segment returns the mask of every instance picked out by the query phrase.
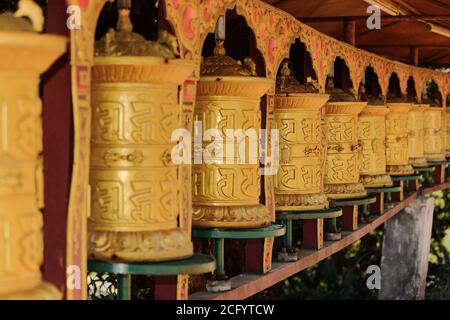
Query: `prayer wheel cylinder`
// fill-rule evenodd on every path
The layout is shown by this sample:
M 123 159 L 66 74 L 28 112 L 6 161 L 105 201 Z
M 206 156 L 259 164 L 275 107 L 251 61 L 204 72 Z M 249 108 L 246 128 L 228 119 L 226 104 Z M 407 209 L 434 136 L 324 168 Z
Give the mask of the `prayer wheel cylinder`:
M 367 193 L 363 185 L 359 181 L 360 177 L 359 166 L 359 160 L 362 147 L 358 140 L 358 116 L 366 106 L 367 102 L 328 102 L 326 105 L 326 114 L 325 121 L 326 135 L 328 143 L 326 160 L 324 181 L 325 185 L 325 192 L 330 199 L 340 199 L 362 197 L 366 195 Z
M 445 153 L 446 157 L 450 157 L 450 106 L 448 107 L 447 108 L 445 114 Z
M 276 210 L 317 210 L 327 208 L 328 202 L 324 193 L 323 176 L 326 142 L 325 138 L 322 111 L 324 106 L 330 95 L 310 93 L 294 94 L 276 94 L 275 101 L 275 119 L 280 138 L 280 163 L 275 185 L 276 205 Z
M 359 140 L 362 145 L 362 150 L 360 160 L 360 182 L 366 187 L 372 188 L 392 186 L 393 182 L 389 175 L 386 172 L 386 116 L 389 112 L 388 108 L 384 106 L 366 106 L 359 116 L 358 125 L 358 130 Z
M 39 96 L 40 75 L 62 54 L 66 51 L 67 40 L 58 36 L 36 34 L 30 30 L 15 29 L 15 25 L 19 26 L 28 25 L 24 20 L 14 18 L 11 14 L 0 15 L 0 185 L 0 300 L 9 299 L 17 300 L 30 299 L 59 299 L 63 296 L 56 288 L 42 280 L 41 267 L 44 257 L 43 227 L 44 223 L 41 211 L 44 206 L 44 184 L 42 150 L 42 103 Z
M 408 112 L 412 109 L 412 105 L 409 103 L 388 103 L 387 105 L 390 110 L 386 117 L 386 155 L 387 173 L 391 175 L 407 175 L 415 173 L 412 167 L 409 163 L 408 136 Z
M 430 107 L 428 105 L 424 113 L 424 153 L 427 160 L 432 161 L 445 161 L 445 137 L 444 124 L 443 109 L 438 107 Z
M 324 106 L 329 98 L 329 94 L 319 94 L 318 89 L 313 81 L 302 84 L 293 76 L 289 66 L 289 61 L 285 61 L 282 65 L 280 74 L 277 78 L 275 101 L 275 118 L 276 126 L 279 132 L 279 149 L 280 161 L 275 182 L 275 190 L 276 210 L 284 211 L 289 210 L 318 210 L 328 208 L 329 204 L 324 191 L 324 185 L 323 174 L 325 162 L 326 140 L 324 130 Z
M 274 83 L 269 79 L 255 76 L 254 64 L 249 58 L 244 65 L 239 64 L 230 57 L 225 55 L 223 47 L 223 41 L 217 40 L 215 55 L 202 60 L 201 76 L 198 82 L 194 119 L 202 123 L 202 132 L 215 131 L 222 141 L 216 145 L 221 149 L 223 154 L 212 152 L 210 158 L 205 157 L 208 146 L 212 142 L 202 138 L 201 145 L 194 146 L 195 156 L 203 155 L 201 161 L 194 161 L 193 168 L 193 226 L 203 228 L 237 228 L 260 227 L 271 223 L 272 219 L 267 208 L 260 202 L 261 190 L 259 143 L 258 137 L 261 129 L 261 113 L 260 106 L 262 97 Z M 227 130 L 233 130 L 233 134 L 251 132 L 255 133 L 254 140 L 249 136 L 234 136 L 233 145 L 226 145 L 226 136 Z
M 413 105 L 411 110 L 408 113 L 408 143 L 409 163 L 414 167 L 424 167 L 428 165 L 428 164 L 424 155 L 424 111 L 427 109 L 422 106 L 418 105 Z
M 90 185 L 91 189 L 91 212 L 88 220 L 89 242 L 89 254 L 91 258 L 108 261 L 117 260 L 128 262 L 161 261 L 186 258 L 194 254 L 189 232 L 180 227 L 179 222 L 182 206 L 188 205 L 181 200 L 182 183 L 180 171 L 181 166 L 172 162 L 171 155 L 175 142 L 171 141 L 172 131 L 182 128 L 179 86 L 193 73 L 195 66 L 192 62 L 170 56 L 158 43 L 148 42 L 142 37 L 127 30 L 120 30 L 115 33 L 107 35 L 108 41 L 98 43 L 92 76 L 92 116 Z M 161 52 L 161 56 L 151 56 L 155 51 Z

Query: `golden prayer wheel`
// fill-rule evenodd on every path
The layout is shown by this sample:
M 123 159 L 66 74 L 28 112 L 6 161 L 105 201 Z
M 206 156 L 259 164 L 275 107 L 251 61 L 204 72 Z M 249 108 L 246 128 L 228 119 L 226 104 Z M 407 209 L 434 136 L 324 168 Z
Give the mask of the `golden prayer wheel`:
M 392 186 L 393 183 L 391 178 L 386 172 L 386 116 L 390 110 L 384 106 L 366 106 L 359 116 L 358 125 L 358 136 L 359 140 L 362 145 L 362 151 L 360 159 L 360 181 L 364 186 L 373 188 L 380 187 Z
M 29 23 L 15 17 L 9 13 L 0 15 L 0 182 L 0 300 L 7 299 L 59 299 L 63 296 L 55 287 L 42 281 L 41 267 L 44 258 L 43 227 L 44 222 L 40 209 L 44 208 L 44 182 L 42 162 L 42 124 L 41 119 L 42 103 L 39 97 L 39 88 L 40 76 L 66 49 L 66 39 L 58 36 L 36 34 Z M 22 9 L 31 12 L 35 10 L 34 3 L 24 3 Z M 43 20 L 42 16 L 30 16 L 33 21 Z
M 415 173 L 409 162 L 408 137 L 408 113 L 412 108 L 412 103 L 388 103 L 387 105 L 390 110 L 386 117 L 386 156 L 387 172 L 391 175 L 407 175 Z
M 129 10 L 121 9 L 119 15 L 118 31 L 110 30 L 102 41 L 97 42 L 92 78 L 92 121 L 90 178 L 91 194 L 91 212 L 88 222 L 90 257 L 102 260 L 147 261 L 160 261 L 185 258 L 193 255 L 193 247 L 188 233 L 179 226 L 180 213 L 183 205 L 180 194 L 182 186 L 180 167 L 172 162 L 171 153 L 175 143 L 171 141 L 172 132 L 182 127 L 179 87 L 194 70 L 195 65 L 183 59 L 176 59 L 176 47 L 170 47 L 172 37 L 167 34 L 160 34 L 158 42 L 148 42 L 138 34 L 132 33 L 129 18 Z
M 261 98 L 274 83 L 269 79 L 255 76 L 255 65 L 249 58 L 245 59 L 245 64 L 240 64 L 226 55 L 223 46 L 223 40 L 216 40 L 216 46 L 213 56 L 204 59 L 201 68 L 201 77 L 198 83 L 195 110 L 195 121 L 201 121 L 203 133 L 214 130 L 222 141 L 226 141 L 227 130 L 238 137 L 240 132 L 244 134 L 253 132 L 254 139 L 247 135 L 240 137 L 237 143 L 231 144 L 217 143 L 217 146 L 222 149 L 223 155 L 215 154 L 207 160 L 206 152 L 211 141 L 203 141 L 201 145 L 194 146 L 195 156 L 203 155 L 202 161 L 194 161 L 193 170 L 193 225 L 197 227 L 212 228 L 216 227 L 233 228 L 257 227 L 270 224 L 272 219 L 268 210 L 260 201 L 261 192 L 259 154 L 259 131 L 261 127 L 261 113 L 260 108 Z
M 424 155 L 424 112 L 426 108 L 420 105 L 413 105 L 411 110 L 408 113 L 408 145 L 409 163 L 414 167 L 423 167 L 428 165 L 428 164 Z
M 437 107 L 431 107 L 427 105 L 423 105 L 427 108 L 424 112 L 424 154 L 427 160 L 432 161 L 445 161 L 445 135 L 444 125 L 443 108 Z
M 446 138 L 445 142 L 446 148 L 446 157 L 450 157 L 450 106 L 446 109 L 445 116 L 445 128 Z
M 323 176 L 325 157 L 326 139 L 324 133 L 322 108 L 329 98 L 328 94 L 313 93 L 318 91 L 312 86 L 301 85 L 291 74 L 287 62 L 282 66 L 282 76 L 277 79 L 277 94 L 275 98 L 275 119 L 280 138 L 280 165 L 275 182 L 276 210 L 317 210 L 327 208 L 329 203 L 324 193 Z
M 366 106 L 368 102 L 328 102 L 326 105 L 326 115 L 325 119 L 326 135 L 328 142 L 324 179 L 325 187 L 325 192 L 330 199 L 340 199 L 360 197 L 365 196 L 367 193 L 360 181 L 359 163 L 360 153 L 362 149 L 362 145 L 358 142 L 358 116 Z

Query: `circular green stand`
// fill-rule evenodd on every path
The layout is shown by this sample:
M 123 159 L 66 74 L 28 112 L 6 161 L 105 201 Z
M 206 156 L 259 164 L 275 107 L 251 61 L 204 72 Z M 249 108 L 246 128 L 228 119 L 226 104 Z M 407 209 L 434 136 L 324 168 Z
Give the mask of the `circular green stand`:
M 389 187 L 371 188 L 366 188 L 368 195 L 381 194 L 383 194 L 383 207 L 391 205 L 392 201 L 392 193 L 397 192 L 401 192 L 403 187 L 399 186 L 393 186 Z
M 399 186 L 401 187 L 403 183 L 404 190 L 407 193 L 411 191 L 412 192 L 417 191 L 419 188 L 418 181 L 423 178 L 422 174 L 411 174 L 413 175 L 409 175 L 391 176 L 391 177 L 394 182 L 395 183 L 399 183 L 400 185 Z M 410 183 L 412 181 L 416 181 L 416 186 L 411 188 Z M 407 182 L 405 186 L 404 182 Z
M 217 292 L 231 290 L 229 279 L 226 275 L 224 264 L 224 245 L 225 239 L 257 239 L 283 236 L 285 233 L 285 226 L 278 224 L 273 224 L 268 226 L 250 229 L 208 229 L 192 228 L 192 237 L 213 239 L 213 248 L 216 264 L 216 268 L 213 282 L 215 283 L 211 286 L 207 286 L 208 291 L 212 291 Z M 215 280 L 215 279 L 219 280 L 218 285 Z
M 367 218 L 370 214 L 369 206 L 376 202 L 376 197 L 369 195 L 369 196 L 356 198 L 336 200 L 331 201 L 332 206 L 343 207 L 343 216 L 341 220 L 342 229 L 350 231 L 356 230 L 358 226 L 357 222 L 361 217 Z
M 342 216 L 342 210 L 339 208 L 329 208 L 327 209 L 311 211 L 277 211 L 277 221 L 281 221 L 286 227 L 286 232 L 283 238 L 283 243 L 284 247 L 282 251 L 278 255 L 278 260 L 285 262 L 298 261 L 298 249 L 294 247 L 293 242 L 293 236 L 292 225 L 294 220 L 307 220 L 328 219 L 324 221 L 334 220 L 334 224 L 337 217 Z M 306 233 L 305 227 L 303 233 Z
M 432 186 L 434 183 L 434 174 L 436 170 L 436 169 L 435 165 L 429 162 L 427 163 L 430 164 L 426 167 L 414 167 L 414 170 L 423 176 L 423 186 L 428 187 Z
M 192 257 L 186 259 L 160 262 L 144 263 L 103 262 L 105 261 L 89 260 L 88 263 L 88 270 L 91 272 L 105 273 L 104 272 L 117 274 L 118 298 L 120 300 L 131 300 L 131 275 L 143 275 L 162 276 L 183 274 L 187 274 L 191 275 L 209 273 L 214 271 L 215 267 L 215 259 L 209 255 L 199 254 L 195 253 Z

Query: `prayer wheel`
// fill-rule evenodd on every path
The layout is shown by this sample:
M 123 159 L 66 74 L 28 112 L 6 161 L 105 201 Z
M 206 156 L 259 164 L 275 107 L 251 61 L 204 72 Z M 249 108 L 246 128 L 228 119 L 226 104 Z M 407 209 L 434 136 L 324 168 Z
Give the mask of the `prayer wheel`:
M 362 151 L 360 161 L 360 182 L 366 187 L 370 187 L 374 188 L 381 187 L 392 186 L 393 183 L 391 178 L 386 172 L 386 116 L 389 112 L 389 109 L 385 106 L 368 106 L 364 108 L 359 117 L 358 128 L 359 141 L 362 146 Z
M 432 161 L 445 161 L 445 137 L 444 124 L 443 109 L 439 107 L 430 107 L 429 105 L 425 105 L 426 109 L 424 112 L 424 154 L 427 160 Z
M 325 161 L 326 138 L 324 134 L 323 113 L 324 105 L 330 97 L 326 94 L 319 94 L 317 89 L 312 85 L 302 85 L 291 75 L 287 61 L 282 66 L 282 74 L 277 80 L 277 93 L 275 97 L 275 119 L 280 138 L 280 166 L 277 174 L 275 187 L 276 203 L 276 210 L 317 210 L 327 208 L 329 203 L 324 193 L 323 176 Z
M 340 199 L 364 197 L 367 193 L 362 183 L 359 182 L 360 178 L 359 165 L 360 154 L 362 150 L 362 146 L 358 141 L 358 116 L 367 105 L 367 102 L 358 102 L 355 97 L 339 88 L 334 88 L 333 79 L 329 78 L 327 81 L 327 87 L 326 92 L 330 94 L 331 99 L 326 105 L 325 128 L 325 134 L 328 142 L 325 166 L 324 182 L 325 192 L 330 199 Z
M 259 136 L 261 125 L 261 98 L 274 83 L 269 79 L 256 76 L 256 65 L 247 57 L 243 65 L 226 55 L 222 40 L 217 39 L 214 55 L 203 60 L 201 67 L 201 76 L 198 83 L 194 119 L 200 123 L 200 129 L 205 135 L 205 139 L 194 146 L 193 183 L 193 226 L 203 228 L 243 228 L 264 226 L 271 223 L 272 218 L 268 210 L 261 202 L 261 178 L 260 173 Z M 209 137 L 208 132 L 215 137 L 213 151 Z
M 141 36 L 133 32 L 128 9 L 119 9 L 118 31 L 111 30 L 97 43 L 92 78 L 92 122 L 90 175 L 91 197 L 91 211 L 88 223 L 90 257 L 101 260 L 117 260 L 129 262 L 174 260 L 185 258 L 193 255 L 193 248 L 189 233 L 178 225 L 182 207 L 190 204 L 183 203 L 180 195 L 182 188 L 180 165 L 173 162 L 171 156 L 175 142 L 171 141 L 172 131 L 182 128 L 179 86 L 193 73 L 195 66 L 192 62 L 177 58 L 176 40 L 166 33 L 160 33 L 158 42 L 148 42 Z
M 409 162 L 408 137 L 408 112 L 413 108 L 411 103 L 400 103 L 388 103 L 387 105 L 390 110 L 386 117 L 386 155 L 387 173 L 391 175 L 406 175 L 413 174 L 414 170 Z
M 446 157 L 450 157 L 450 110 L 450 106 L 446 109 L 445 116 L 445 155 Z
M 67 41 L 62 37 L 35 33 L 30 23 L 23 19 L 17 18 L 11 13 L 0 14 L 0 185 L 0 300 L 9 299 L 19 300 L 28 299 L 59 299 L 63 296 L 56 288 L 42 280 L 41 267 L 44 259 L 43 218 L 41 211 L 44 206 L 44 184 L 42 150 L 42 103 L 39 96 L 40 74 L 47 70 L 58 57 L 65 52 Z M 31 21 L 43 21 L 42 12 L 34 10 L 36 5 L 32 2 L 21 1 L 22 12 L 29 11 Z
M 428 164 L 424 155 L 424 113 L 426 108 L 420 105 L 413 105 L 411 110 L 408 114 L 408 145 L 409 163 L 414 167 L 424 167 L 428 165 Z

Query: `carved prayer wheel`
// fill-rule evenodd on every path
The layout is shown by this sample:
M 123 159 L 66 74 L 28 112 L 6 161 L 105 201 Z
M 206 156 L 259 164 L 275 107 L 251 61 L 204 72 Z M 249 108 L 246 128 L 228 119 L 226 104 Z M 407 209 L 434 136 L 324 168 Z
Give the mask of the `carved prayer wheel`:
M 359 164 L 360 153 L 362 149 L 362 145 L 358 142 L 358 116 L 368 103 L 365 102 L 328 102 L 326 105 L 326 115 L 325 119 L 326 135 L 328 142 L 325 171 L 325 192 L 330 199 L 338 199 L 362 197 L 367 194 L 362 183 L 359 182 L 360 177 Z
M 390 110 L 386 117 L 386 156 L 387 172 L 391 175 L 407 175 L 415 173 L 409 162 L 408 137 L 408 113 L 412 108 L 411 103 L 388 103 L 387 105 Z
M 424 155 L 424 111 L 427 109 L 420 105 L 413 105 L 411 110 L 408 113 L 408 145 L 409 163 L 414 167 L 423 167 L 428 165 L 428 164 Z
M 326 139 L 324 134 L 323 115 L 323 107 L 330 96 L 326 94 L 319 94 L 317 89 L 312 85 L 302 85 L 291 75 L 287 61 L 282 68 L 282 74 L 277 81 L 277 94 L 275 98 L 275 119 L 280 138 L 280 166 L 277 174 L 275 188 L 277 210 L 317 210 L 327 208 L 329 204 L 324 193 L 323 176 L 325 157 Z
M 42 104 L 39 95 L 40 76 L 66 49 L 66 40 L 61 37 L 34 33 L 30 24 L 7 13 L 0 16 L 0 184 L 0 299 L 60 299 L 63 295 L 51 285 L 42 281 L 41 268 L 44 256 L 44 252 L 42 228 L 44 223 L 41 210 L 44 206 L 44 183 L 42 161 L 42 124 L 41 120 Z M 38 16 L 31 16 L 31 20 L 35 21 L 44 19 Z M 23 0 L 24 5 L 23 9 L 31 10 L 35 7 L 28 8 Z
M 181 203 L 181 181 L 180 166 L 172 162 L 171 153 L 175 143 L 171 141 L 172 131 L 182 128 L 178 86 L 192 73 L 195 67 L 191 62 L 176 58 L 176 41 L 166 33 L 160 34 L 158 42 L 148 42 L 140 35 L 133 33 L 128 9 L 120 9 L 118 31 L 111 30 L 97 43 L 92 78 L 92 121 L 90 181 L 91 191 L 91 213 L 88 221 L 89 239 L 89 252 L 91 257 L 102 260 L 145 261 L 159 261 L 185 258 L 192 255 L 193 249 L 189 234 L 179 226 L 181 207 L 189 204 Z
M 370 187 L 374 188 L 379 187 L 392 186 L 393 182 L 389 175 L 386 172 L 386 141 L 386 116 L 389 112 L 389 109 L 385 106 L 366 106 L 359 116 L 358 129 L 358 133 L 359 141 L 362 145 L 362 151 L 360 159 L 360 182 L 366 187 Z
M 445 135 L 444 124 L 443 109 L 439 107 L 431 107 L 427 105 L 423 105 L 427 107 L 424 113 L 424 153 L 427 160 L 432 161 L 445 161 Z
M 445 140 L 446 146 L 446 157 L 450 157 L 450 108 L 447 108 L 445 114 L 445 122 L 446 142 Z
M 326 195 L 331 199 L 340 199 L 362 197 L 367 194 L 362 183 L 360 183 L 359 160 L 362 149 L 362 145 L 358 142 L 358 116 L 367 105 L 367 102 L 357 102 L 355 97 L 339 88 L 335 88 L 333 82 L 333 78 L 328 78 L 326 92 L 330 94 L 330 102 L 326 103 L 325 132 L 328 144 L 325 167 L 324 184 Z
M 274 83 L 269 79 L 255 76 L 255 65 L 248 57 L 243 64 L 239 64 L 233 59 L 225 54 L 223 46 L 223 40 L 216 40 L 216 46 L 213 56 L 204 59 L 201 68 L 201 77 L 198 83 L 195 111 L 195 121 L 201 121 L 202 130 L 204 134 L 212 129 L 223 142 L 215 141 L 222 154 L 213 152 L 208 157 L 206 152 L 211 141 L 204 141 L 199 145 L 194 146 L 194 157 L 202 155 L 204 159 L 194 160 L 193 171 L 193 226 L 211 228 L 217 227 L 234 228 L 258 227 L 271 223 L 272 218 L 264 205 L 260 203 L 261 189 L 261 178 L 259 170 L 259 131 L 261 127 L 261 113 L 260 108 L 261 98 Z M 233 143 L 225 144 L 227 129 L 236 139 L 232 138 Z

